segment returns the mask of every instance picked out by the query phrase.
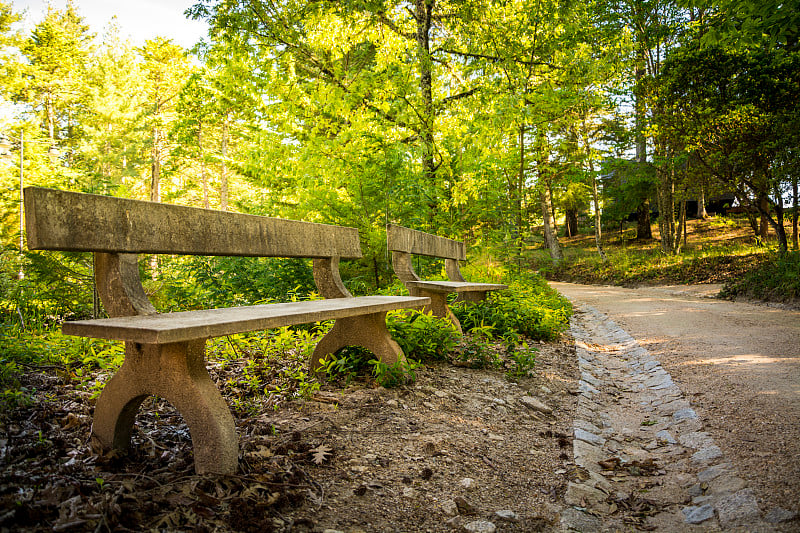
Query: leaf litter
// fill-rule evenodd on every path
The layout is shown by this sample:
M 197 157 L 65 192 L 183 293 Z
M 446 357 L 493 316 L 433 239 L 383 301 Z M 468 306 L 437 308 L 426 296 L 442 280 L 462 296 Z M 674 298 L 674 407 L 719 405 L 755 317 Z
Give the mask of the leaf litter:
M 465 521 L 494 519 L 496 511 L 513 509 L 519 521 L 504 523 L 504 531 L 532 531 L 555 526 L 567 482 L 575 475 L 569 437 L 576 401 L 577 373 L 572 346 L 565 343 L 541 344 L 534 376 L 508 380 L 500 370 L 478 370 L 441 364 L 418 369 L 416 384 L 388 390 L 358 379 L 343 390 L 326 383 L 307 400 L 265 397 L 260 411 L 237 403 L 242 393 L 234 385 L 243 365 L 208 365 L 233 411 L 240 440 L 239 472 L 233 476 L 195 475 L 189 431 L 178 412 L 162 399 L 150 398 L 140 408 L 129 453 L 98 455 L 92 452 L 90 433 L 94 401 L 89 393 L 48 369 L 28 372 L 19 378 L 34 395 L 34 403 L 0 413 L 0 531 L 120 531 L 169 530 L 270 532 L 339 530 L 348 531 L 450 531 Z M 523 396 L 535 396 L 554 409 L 552 416 L 535 412 L 517 401 Z

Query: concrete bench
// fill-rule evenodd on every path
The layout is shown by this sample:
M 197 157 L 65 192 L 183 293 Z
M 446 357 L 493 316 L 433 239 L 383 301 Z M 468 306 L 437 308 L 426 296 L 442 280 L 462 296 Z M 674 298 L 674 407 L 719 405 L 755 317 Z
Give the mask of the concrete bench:
M 39 188 L 26 188 L 24 197 L 29 249 L 38 250 L 86 251 L 94 253 L 96 288 L 110 318 L 65 322 L 62 329 L 65 334 L 125 341 L 125 361 L 119 370 L 107 383 L 96 403 L 92 431 L 92 448 L 99 451 L 128 449 L 136 414 L 142 402 L 150 395 L 160 395 L 177 408 L 190 428 L 197 473 L 235 474 L 238 464 L 238 441 L 233 416 L 205 367 L 205 343 L 208 338 L 265 329 L 335 319 L 334 325 L 315 347 L 309 366 L 316 372 L 322 368 L 320 360 L 348 345 L 364 346 L 389 365 L 405 358 L 401 348 L 390 336 L 384 319 L 387 311 L 425 306 L 430 301 L 423 297 L 379 296 L 352 297 L 339 278 L 339 259 L 362 257 L 357 229 Z M 173 254 L 313 258 L 313 272 L 318 291 L 327 299 L 158 314 L 145 294 L 139 275 L 137 254 Z
M 461 274 L 458 262 L 466 260 L 465 243 L 392 224 L 387 224 L 387 240 L 388 250 L 392 252 L 392 261 L 394 272 L 406 287 L 411 295 L 429 297 L 432 302 L 424 308 L 436 316 L 449 319 L 457 329 L 461 333 L 461 324 L 447 305 L 447 297 L 449 293 L 458 293 L 458 301 L 479 301 L 485 299 L 488 291 L 507 289 L 507 284 L 474 283 L 466 281 Z M 413 268 L 412 259 L 413 254 L 441 258 L 445 259 L 445 268 L 449 281 L 429 281 L 421 280 Z

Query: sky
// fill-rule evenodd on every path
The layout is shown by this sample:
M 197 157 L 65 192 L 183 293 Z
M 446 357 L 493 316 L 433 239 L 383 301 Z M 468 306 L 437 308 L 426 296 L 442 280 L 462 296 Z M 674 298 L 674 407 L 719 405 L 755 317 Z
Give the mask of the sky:
M 123 37 L 129 37 L 134 45 L 142 45 L 145 40 L 159 36 L 171 39 L 177 44 L 189 49 L 207 33 L 207 26 L 206 22 L 187 19 L 182 13 L 194 4 L 194 0 L 73 0 L 73 4 L 89 26 L 92 32 L 101 38 L 105 28 L 115 15 Z M 48 4 L 56 9 L 63 10 L 68 0 L 12 0 L 14 12 L 27 11 L 24 18 L 25 27 L 30 29 L 43 19 Z

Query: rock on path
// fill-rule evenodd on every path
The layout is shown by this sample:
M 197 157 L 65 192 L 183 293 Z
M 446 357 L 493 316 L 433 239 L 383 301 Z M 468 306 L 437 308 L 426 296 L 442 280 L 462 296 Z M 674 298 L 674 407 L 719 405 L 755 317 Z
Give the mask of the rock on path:
M 775 531 L 775 526 L 763 520 L 754 495 L 723 455 L 670 375 L 650 353 L 605 315 L 588 306 L 580 306 L 573 317 L 570 331 L 575 339 L 581 377 L 573 444 L 574 458 L 579 474 L 568 486 L 564 501 L 569 506 L 561 515 L 561 528 L 565 531 L 604 531 L 627 530 L 641 526 L 659 531 L 699 531 L 716 530 Z

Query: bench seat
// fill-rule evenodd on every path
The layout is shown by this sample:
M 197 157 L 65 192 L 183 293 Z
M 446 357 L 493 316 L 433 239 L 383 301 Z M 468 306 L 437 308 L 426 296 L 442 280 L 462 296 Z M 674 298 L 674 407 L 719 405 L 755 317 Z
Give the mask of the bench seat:
M 395 274 L 404 284 L 412 296 L 430 297 L 431 303 L 424 308 L 434 315 L 449 320 L 458 332 L 463 332 L 460 323 L 449 307 L 447 301 L 447 294 L 458 293 L 457 302 L 479 302 L 486 298 L 487 292 L 507 289 L 508 285 L 491 283 L 475 283 L 464 280 L 457 262 L 466 260 L 465 243 L 393 224 L 387 224 L 387 248 L 392 254 L 392 263 Z M 413 254 L 444 259 L 446 273 L 449 281 L 423 280 L 416 273 L 412 264 Z
M 411 287 L 435 291 L 459 293 L 470 292 L 476 292 L 502 290 L 507 288 L 507 285 L 501 284 L 481 283 L 450 281 L 429 281 L 422 280 L 418 281 L 411 281 L 404 283 L 407 288 Z
M 148 344 L 164 344 L 189 341 L 288 326 L 416 307 L 420 308 L 429 303 L 429 299 L 424 297 L 384 296 L 379 295 L 270 304 L 145 315 L 140 315 L 67 322 L 63 323 L 63 334 L 126 341 Z

